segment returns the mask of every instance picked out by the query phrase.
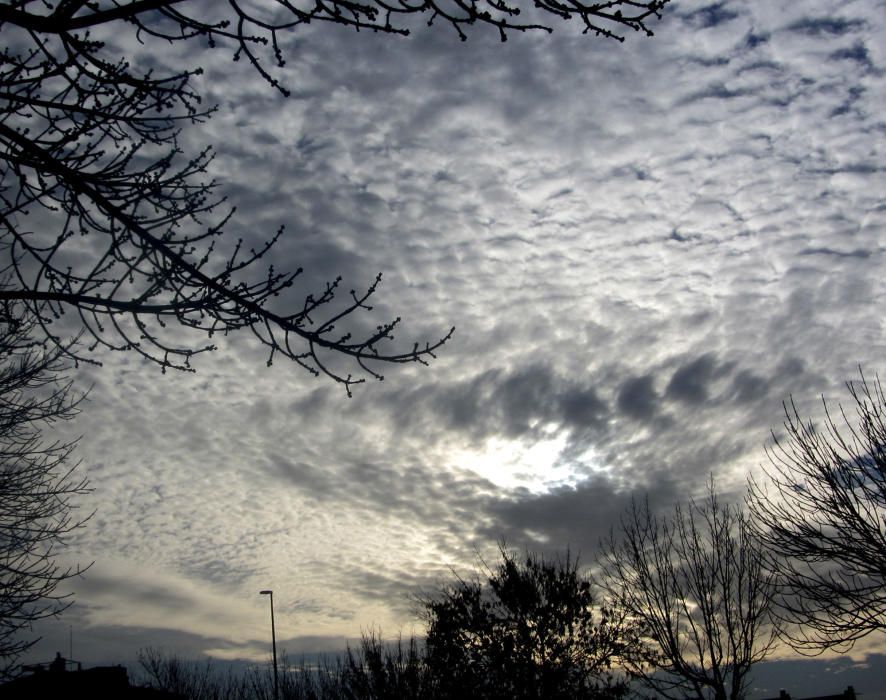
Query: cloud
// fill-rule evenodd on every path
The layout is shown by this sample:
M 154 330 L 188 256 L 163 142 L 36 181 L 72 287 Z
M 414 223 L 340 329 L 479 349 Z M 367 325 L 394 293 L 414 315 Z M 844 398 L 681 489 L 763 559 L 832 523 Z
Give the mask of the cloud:
M 669 398 L 692 404 L 702 404 L 709 398 L 708 385 L 714 378 L 716 373 L 716 367 L 714 359 L 709 353 L 700 357 L 696 358 L 685 364 L 675 371 L 665 389 L 665 395 Z
M 402 315 L 398 347 L 458 329 L 432 366 L 383 367 L 385 380 L 361 386 L 350 400 L 339 387 L 268 358 L 257 342 L 245 337 L 221 338 L 219 352 L 198 359 L 196 375 L 162 375 L 129 356 L 102 356 L 105 368 L 80 367 L 78 378 L 94 389 L 76 426 L 59 426 L 85 435 L 79 451 L 93 483 L 96 516 L 76 540 L 73 553 L 97 566 L 76 597 L 94 629 L 171 629 L 168 645 L 228 654 L 265 638 L 259 589 L 274 587 L 283 626 L 326 641 L 354 636 L 373 623 L 393 631 L 413 622 L 408 596 L 476 563 L 476 552 L 494 551 L 496 539 L 553 552 L 568 545 L 588 557 L 631 498 L 649 495 L 663 508 L 700 490 L 710 475 L 734 494 L 765 458 L 762 447 L 789 394 L 814 418 L 822 392 L 836 399 L 860 363 L 873 373 L 883 357 L 884 253 L 884 172 L 877 147 L 884 105 L 883 33 L 876 3 L 746 1 L 674 4 L 649 41 L 596 43 L 565 26 L 553 36 L 514 34 L 505 45 L 479 31 L 465 44 L 444 32 L 419 30 L 404 40 L 313 26 L 286 39 L 293 99 L 283 101 L 226 53 L 172 47 L 152 61 L 201 63 L 219 114 L 203 127 L 182 134 L 183 144 L 215 143 L 219 154 L 211 170 L 239 211 L 230 231 L 254 244 L 286 224 L 287 233 L 267 263 L 306 271 L 285 305 L 341 274 L 347 291 L 386 275 L 363 327 Z
M 735 3 L 723 2 L 712 3 L 684 13 L 681 18 L 685 22 L 690 25 L 693 29 L 700 30 L 709 29 L 738 18 L 741 15 L 731 7 Z
M 617 406 L 620 412 L 636 419 L 649 419 L 655 412 L 658 399 L 654 386 L 654 378 L 651 374 L 638 377 L 632 377 L 625 380 L 619 389 L 617 397 Z
M 187 634 L 243 642 L 257 634 L 257 621 L 253 622 L 257 605 L 255 601 L 238 600 L 228 590 L 209 583 L 206 579 L 186 578 L 175 572 L 165 571 L 157 567 L 137 568 L 132 562 L 105 556 L 94 564 L 75 584 L 79 600 L 83 600 L 80 613 L 86 625 L 133 627 L 174 630 Z
M 788 31 L 815 37 L 830 35 L 835 36 L 840 36 L 858 31 L 864 28 L 866 23 L 862 20 L 848 19 L 837 17 L 805 17 L 794 22 L 787 27 Z
M 493 504 L 491 508 L 497 519 L 481 533 L 487 538 L 502 540 L 515 547 L 550 552 L 562 551 L 567 548 L 580 555 L 586 565 L 591 565 L 600 540 L 608 535 L 610 528 L 617 527 L 623 513 L 630 505 L 632 497 L 642 499 L 648 494 L 659 503 L 668 503 L 679 495 L 672 484 L 665 479 L 648 490 L 627 491 L 619 487 L 616 482 L 601 476 L 594 476 L 573 487 L 561 487 L 546 494 L 535 496 L 526 495 L 512 499 L 502 499 Z

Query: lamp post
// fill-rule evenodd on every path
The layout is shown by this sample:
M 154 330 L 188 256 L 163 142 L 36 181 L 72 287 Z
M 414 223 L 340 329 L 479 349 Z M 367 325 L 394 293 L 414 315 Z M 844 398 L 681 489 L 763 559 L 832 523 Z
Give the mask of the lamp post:
M 276 640 L 274 619 L 273 596 L 273 590 L 263 590 L 259 592 L 262 595 L 268 595 L 270 598 L 271 620 L 272 626 L 272 643 L 274 670 L 274 696 L 275 700 L 279 700 L 278 670 L 277 665 Z

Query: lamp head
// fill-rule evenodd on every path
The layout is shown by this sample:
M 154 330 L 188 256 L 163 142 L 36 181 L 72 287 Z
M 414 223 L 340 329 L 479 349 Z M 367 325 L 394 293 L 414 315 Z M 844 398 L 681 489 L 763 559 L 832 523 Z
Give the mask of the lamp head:
M 259 593 L 259 594 L 264 595 L 272 595 L 273 591 L 271 590 L 261 590 Z

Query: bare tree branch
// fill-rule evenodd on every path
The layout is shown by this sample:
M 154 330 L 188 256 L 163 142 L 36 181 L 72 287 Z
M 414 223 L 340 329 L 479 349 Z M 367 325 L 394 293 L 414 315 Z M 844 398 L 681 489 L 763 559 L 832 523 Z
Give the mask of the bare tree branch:
M 771 617 L 774 589 L 771 575 L 766 571 L 759 543 L 754 540 L 745 514 L 738 507 L 719 502 L 712 481 L 704 501 L 691 501 L 687 507 L 677 506 L 670 517 L 653 515 L 647 502 L 635 503 L 623 517 L 617 537 L 611 532 L 598 557 L 602 584 L 612 606 L 619 607 L 645 625 L 654 652 L 639 663 L 628 664 L 628 671 L 652 690 L 669 699 L 693 697 L 699 700 L 738 700 L 743 697 L 751 666 L 767 657 L 776 640 L 777 628 Z
M 827 649 L 848 650 L 856 641 L 873 632 L 886 630 L 886 398 L 879 380 L 869 383 L 862 374 L 859 381 L 847 384 L 857 414 L 853 422 L 840 406 L 841 427 L 823 398 L 825 421 L 819 428 L 801 417 L 792 399 L 785 407 L 784 438 L 773 434 L 774 445 L 768 452 L 770 463 L 764 483 L 751 479 L 748 499 L 757 532 L 769 555 L 768 564 L 777 576 L 779 587 L 779 613 L 786 620 L 785 637 L 799 651 L 815 654 Z
M 70 533 L 82 526 L 90 516 L 78 516 L 74 499 L 89 490 L 86 479 L 77 475 L 72 455 L 76 442 L 51 442 L 43 438 L 42 425 L 67 420 L 76 415 L 79 399 L 71 397 L 70 384 L 64 378 L 65 367 L 60 350 L 44 351 L 29 339 L 30 324 L 8 304 L 0 306 L 0 476 L 0 677 L 7 676 L 19 656 L 37 641 L 21 636 L 37 620 L 57 615 L 70 604 L 68 596 L 58 591 L 58 585 L 82 572 L 80 568 L 60 566 L 57 555 Z
M 401 319 L 388 320 L 367 331 L 359 317 L 371 311 L 380 276 L 366 290 L 339 297 L 342 281 L 336 278 L 294 305 L 286 300 L 302 270 L 261 269 L 284 230 L 269 235 L 264 245 L 248 251 L 241 241 L 229 241 L 224 231 L 234 212 L 205 177 L 213 156 L 209 149 L 186 155 L 179 144 L 180 128 L 207 120 L 215 109 L 204 107 L 193 83 L 201 69 L 189 66 L 172 75 L 154 76 L 92 37 L 88 30 L 112 25 L 142 41 L 206 41 L 209 46 L 232 45 L 235 60 L 245 57 L 270 84 L 286 92 L 275 72 L 285 65 L 280 33 L 317 20 L 385 33 L 408 34 L 407 18 L 423 14 L 453 27 L 465 39 L 468 25 L 490 25 L 505 39 L 507 32 L 551 28 L 519 20 L 520 6 L 501 1 L 325 0 L 301 4 L 278 0 L 254 3 L 140 0 L 95 2 L 21 0 L 0 5 L 0 26 L 7 41 L 0 59 L 0 244 L 7 258 L 0 262 L 0 300 L 23 302 L 45 335 L 77 360 L 96 361 L 81 348 L 73 350 L 60 339 L 68 333 L 53 330 L 71 311 L 84 332 L 87 348 L 133 351 L 165 368 L 192 370 L 191 357 L 214 348 L 212 337 L 248 329 L 268 348 L 268 362 L 282 354 L 315 375 L 326 375 L 349 390 L 369 376 L 381 380 L 380 364 L 427 363 L 452 335 L 451 329 L 434 340 L 392 346 Z M 538 1 L 535 8 L 560 19 L 580 18 L 588 32 L 616 38 L 620 28 L 652 34 L 647 25 L 668 1 L 583 3 Z M 202 333 L 197 344 L 180 329 Z

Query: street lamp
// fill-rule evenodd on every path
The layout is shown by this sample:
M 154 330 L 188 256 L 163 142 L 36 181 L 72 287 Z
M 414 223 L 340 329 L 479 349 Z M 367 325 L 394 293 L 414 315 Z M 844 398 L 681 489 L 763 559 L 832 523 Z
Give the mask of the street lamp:
M 270 598 L 271 620 L 272 626 L 272 643 L 274 670 L 274 696 L 275 700 L 279 700 L 278 670 L 277 665 L 276 640 L 274 619 L 273 596 L 273 590 L 263 590 L 259 592 L 262 595 L 268 595 Z

